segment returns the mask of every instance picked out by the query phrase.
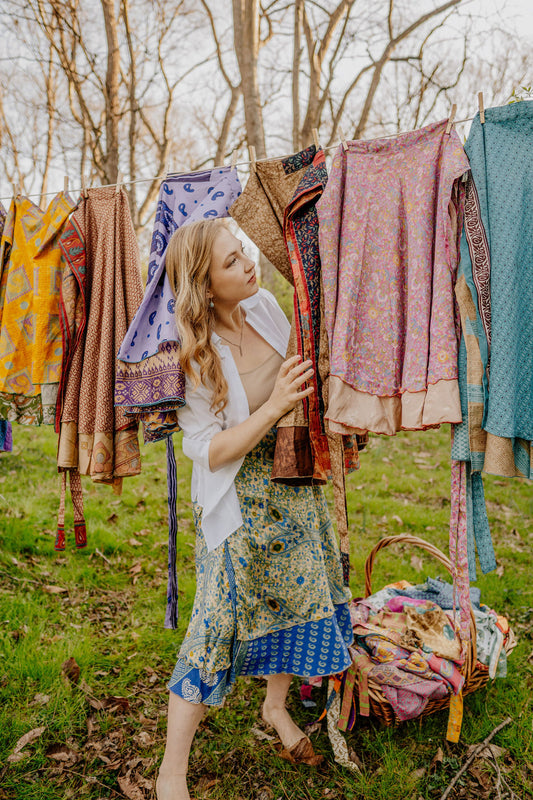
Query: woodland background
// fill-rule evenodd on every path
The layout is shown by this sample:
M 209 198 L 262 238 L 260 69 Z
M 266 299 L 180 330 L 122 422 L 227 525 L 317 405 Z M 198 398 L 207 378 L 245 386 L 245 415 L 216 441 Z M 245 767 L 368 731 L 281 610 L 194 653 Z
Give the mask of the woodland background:
M 245 162 L 249 143 L 260 157 L 286 155 L 310 143 L 316 127 L 324 147 L 339 141 L 341 126 L 348 137 L 371 137 L 410 129 L 447 116 L 453 101 L 458 104 L 457 119 L 473 116 L 482 89 L 487 107 L 530 95 L 531 44 L 516 27 L 504 0 L 341 0 L 263 0 L 2 0 L 0 16 L 0 188 L 8 201 L 15 185 L 44 205 L 68 176 L 74 195 L 84 174 L 88 185 L 115 183 L 119 169 L 125 177 L 132 215 L 145 259 L 160 180 L 152 176 L 228 163 L 234 150 Z M 166 687 L 194 595 L 193 526 L 189 501 L 190 463 L 179 455 L 179 526 L 180 626 L 177 632 L 163 630 L 166 580 L 166 491 L 164 445 L 143 447 L 143 474 L 126 482 L 123 496 L 116 498 L 104 487 L 84 483 L 90 546 L 75 553 L 71 535 L 64 555 L 53 552 L 58 493 L 53 430 L 14 427 L 14 453 L 0 456 L 0 800 L 56 800 L 60 798 L 151 798 L 165 735 Z M 240 679 L 224 710 L 208 715 L 196 739 L 190 771 L 194 797 L 216 800 L 438 800 L 473 745 L 510 714 L 512 721 L 497 737 L 495 749 L 474 761 L 450 798 L 533 798 L 533 597 L 531 567 L 533 500 L 529 481 L 486 478 L 488 509 L 498 560 L 498 570 L 479 579 L 483 600 L 509 617 L 520 641 L 510 660 L 509 676 L 466 700 L 463 733 L 458 746 L 445 743 L 446 713 L 391 730 L 361 719 L 348 741 L 363 770 L 358 778 L 334 764 L 324 729 L 312 733 L 316 748 L 327 756 L 323 768 L 312 772 L 297 770 L 276 756 L 276 744 L 256 721 L 264 687 L 262 681 Z M 348 485 L 354 595 L 362 595 L 364 558 L 383 534 L 415 532 L 446 551 L 449 510 L 449 429 L 382 439 L 373 437 Z M 443 572 L 430 558 L 405 547 L 379 555 L 373 586 L 403 577 L 416 581 Z M 302 725 L 313 722 L 317 710 L 304 711 L 294 690 L 291 709 Z M 263 263 L 263 282 L 276 282 Z
M 323 147 L 339 141 L 341 127 L 348 138 L 366 138 L 412 129 L 447 116 L 453 101 L 458 104 L 457 120 L 472 116 L 477 108 L 477 92 L 483 90 L 486 106 L 508 102 L 514 90 L 531 80 L 531 41 L 523 38 L 505 0 L 374 0 L 294 0 L 5 0 L 0 13 L 0 180 L 3 196 L 9 197 L 13 185 L 45 202 L 44 194 L 62 189 L 64 174 L 79 188 L 83 174 L 88 185 L 115 183 L 119 170 L 125 178 L 135 227 L 144 244 L 150 229 L 160 180 L 137 181 L 165 174 L 227 163 L 234 150 L 244 161 L 248 158 L 246 145 L 254 145 L 258 159 L 291 153 L 312 142 L 312 129 L 317 127 Z

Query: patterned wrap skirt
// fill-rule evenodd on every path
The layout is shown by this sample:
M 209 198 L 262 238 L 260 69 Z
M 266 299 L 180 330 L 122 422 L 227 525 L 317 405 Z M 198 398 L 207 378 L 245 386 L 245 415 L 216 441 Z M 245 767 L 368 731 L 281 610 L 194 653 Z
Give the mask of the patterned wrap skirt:
M 208 553 L 201 529 L 201 508 L 193 504 L 196 532 L 196 593 L 191 617 L 168 688 L 190 702 L 220 705 L 231 688 L 237 675 L 265 676 L 284 673 L 307 677 L 324 676 L 344 671 L 351 663 L 348 647 L 353 639 L 349 610 L 350 590 L 343 583 L 338 546 L 321 486 L 295 487 L 274 483 L 270 480 L 276 436 L 273 429 L 246 457 L 235 481 L 244 524 L 214 550 Z

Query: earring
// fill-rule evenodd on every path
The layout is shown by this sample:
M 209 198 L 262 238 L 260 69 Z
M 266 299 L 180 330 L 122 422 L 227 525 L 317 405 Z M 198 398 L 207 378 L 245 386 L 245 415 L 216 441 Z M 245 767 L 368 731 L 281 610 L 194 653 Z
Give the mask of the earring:
M 214 308 L 214 303 L 212 299 L 210 299 L 209 303 L 209 307 L 212 308 Z

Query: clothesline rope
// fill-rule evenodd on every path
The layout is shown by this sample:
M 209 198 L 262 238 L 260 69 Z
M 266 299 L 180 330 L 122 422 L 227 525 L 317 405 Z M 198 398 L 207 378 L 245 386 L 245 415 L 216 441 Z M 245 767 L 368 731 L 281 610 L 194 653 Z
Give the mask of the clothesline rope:
M 103 184 L 97 187 L 86 186 L 85 189 L 94 188 L 110 188 L 122 185 L 130 185 L 160 180 L 164 180 L 168 177 L 180 175 L 190 175 L 206 171 L 210 169 L 222 168 L 227 165 L 222 164 L 211 167 L 205 167 L 194 170 L 185 170 L 177 172 L 169 171 L 162 175 L 153 176 L 141 179 L 131 180 L 124 179 L 118 183 Z M 407 131 L 375 137 L 371 139 L 355 140 L 348 139 L 342 140 L 330 146 L 321 149 L 325 152 L 337 149 L 345 141 L 372 141 L 375 139 L 385 139 L 392 138 L 414 132 L 419 129 Z M 293 153 L 264 158 L 258 158 L 254 163 L 273 161 L 290 157 Z M 46 197 L 58 194 L 58 190 L 44 193 L 38 192 L 23 195 L 28 198 L 39 197 Z M 251 164 L 252 160 L 246 160 L 235 163 L 234 167 L 243 167 Z M 460 120 L 454 120 L 453 125 L 460 124 L 472 121 L 474 117 L 470 117 Z M 69 189 L 69 193 L 77 194 L 83 191 L 84 187 Z M 0 201 L 8 201 L 12 200 L 13 195 L 0 197 Z

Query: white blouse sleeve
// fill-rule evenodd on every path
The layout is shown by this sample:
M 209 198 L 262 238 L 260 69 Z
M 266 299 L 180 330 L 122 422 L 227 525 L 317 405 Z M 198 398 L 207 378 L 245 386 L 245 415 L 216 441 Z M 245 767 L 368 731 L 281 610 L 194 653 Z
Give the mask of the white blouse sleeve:
M 185 455 L 210 472 L 209 461 L 209 445 L 212 437 L 223 429 L 223 418 L 213 412 L 210 407 L 212 394 L 202 383 L 194 390 L 187 378 L 185 398 L 187 404 L 178 411 L 178 421 L 183 433 L 182 447 Z
M 224 412 L 217 415 L 210 408 L 212 393 L 202 385 L 193 390 L 190 384 L 186 384 L 186 405 L 178 411 L 178 421 L 183 432 L 182 447 L 184 454 L 193 461 L 191 484 L 191 497 L 202 508 L 201 527 L 208 550 L 212 550 L 224 541 L 231 533 L 242 525 L 242 517 L 234 483 L 235 478 L 243 462 L 243 458 L 225 464 L 212 471 L 209 466 L 209 446 L 214 435 L 224 429 L 231 426 L 231 421 Z

